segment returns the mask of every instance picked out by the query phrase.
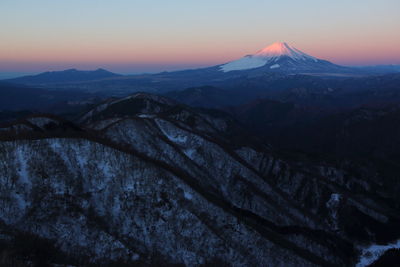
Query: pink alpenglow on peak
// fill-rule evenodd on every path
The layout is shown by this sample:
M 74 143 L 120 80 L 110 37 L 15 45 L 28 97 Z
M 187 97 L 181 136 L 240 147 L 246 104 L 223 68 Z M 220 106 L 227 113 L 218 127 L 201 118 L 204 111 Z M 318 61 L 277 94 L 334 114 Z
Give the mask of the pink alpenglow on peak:
M 287 56 L 295 60 L 309 60 L 307 59 L 317 60 L 317 59 L 291 46 L 284 42 L 277 42 L 257 52 L 254 56 L 257 57 L 261 57 L 271 59 L 271 58 L 276 59 L 283 56 Z
M 273 68 L 277 68 L 278 64 L 274 64 L 282 58 L 286 58 L 295 61 L 310 61 L 317 62 L 318 59 L 307 54 L 284 42 L 276 42 L 271 45 L 264 48 L 259 51 L 253 55 L 249 55 L 242 58 L 238 60 L 230 62 L 221 66 L 220 65 L 220 70 L 226 72 L 236 70 L 243 70 L 257 68 L 264 66 L 268 64 L 273 64 Z

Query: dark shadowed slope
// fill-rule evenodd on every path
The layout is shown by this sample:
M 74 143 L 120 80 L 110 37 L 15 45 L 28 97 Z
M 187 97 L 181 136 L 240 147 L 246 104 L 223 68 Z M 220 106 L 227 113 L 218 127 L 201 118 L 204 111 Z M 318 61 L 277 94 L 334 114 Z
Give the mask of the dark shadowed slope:
M 31 236 L 41 247 L 48 243 L 54 257 L 44 257 L 47 262 L 53 263 L 79 265 L 98 264 L 159 265 L 178 264 L 193 265 L 268 266 L 350 266 L 357 261 L 357 245 L 378 241 L 389 241 L 399 236 L 398 229 L 399 213 L 392 198 L 382 201 L 387 192 L 374 190 L 379 187 L 376 172 L 351 172 L 323 161 L 294 160 L 278 155 L 267 144 L 252 136 L 230 116 L 222 112 L 190 108 L 163 97 L 141 93 L 120 99 L 110 99 L 90 109 L 77 120 L 79 126 L 54 117 L 44 116 L 32 116 L 18 122 L 0 127 L 0 159 L 1 167 L 0 230 L 9 256 L 22 251 L 9 244 L 21 243 L 21 236 Z M 35 255 L 32 243 L 23 248 L 30 250 Z

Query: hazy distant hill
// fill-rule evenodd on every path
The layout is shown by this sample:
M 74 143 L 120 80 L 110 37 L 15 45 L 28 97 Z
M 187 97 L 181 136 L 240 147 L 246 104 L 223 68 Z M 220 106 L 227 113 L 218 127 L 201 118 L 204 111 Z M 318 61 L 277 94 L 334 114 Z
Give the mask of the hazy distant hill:
M 277 76 L 274 78 L 267 76 L 253 77 L 252 79 L 242 78 L 238 78 L 224 83 L 217 87 L 207 86 L 190 88 L 166 93 L 165 95 L 178 101 L 192 106 L 217 108 L 229 106 L 242 105 L 255 100 L 264 98 L 277 101 L 294 103 L 301 106 L 333 109 L 352 108 L 364 105 L 380 106 L 388 104 L 398 103 L 400 100 L 400 74 L 388 74 L 384 75 L 360 77 L 356 78 L 326 78 L 303 75 Z
M 99 69 L 92 71 L 84 71 L 73 69 L 67 69 L 69 70 L 59 71 L 45 72 L 37 75 L 25 76 L 13 79 L 6 80 L 9 82 L 21 84 L 34 85 L 42 85 L 64 83 L 69 83 L 78 82 L 91 81 L 118 77 L 123 75 L 116 74 L 103 69 Z

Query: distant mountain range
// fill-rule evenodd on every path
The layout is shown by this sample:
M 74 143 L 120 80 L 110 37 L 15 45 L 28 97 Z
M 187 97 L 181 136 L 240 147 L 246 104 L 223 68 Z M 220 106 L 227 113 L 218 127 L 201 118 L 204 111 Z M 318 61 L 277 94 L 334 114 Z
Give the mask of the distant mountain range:
M 17 78 L 7 80 L 8 82 L 21 84 L 32 85 L 53 85 L 63 83 L 68 83 L 83 82 L 92 81 L 110 78 L 115 78 L 123 75 L 116 74 L 103 69 L 99 69 L 92 71 L 85 71 L 74 69 L 69 69 L 62 71 L 56 71 L 46 72 L 36 75 L 25 76 Z
M 121 96 L 140 91 L 144 92 L 161 93 L 186 89 L 192 87 L 213 86 L 227 89 L 260 80 L 267 81 L 279 80 L 291 75 L 299 75 L 315 76 L 327 78 L 339 78 L 360 77 L 372 75 L 380 75 L 390 73 L 400 73 L 400 67 L 395 65 L 362 67 L 350 67 L 342 66 L 311 56 L 288 44 L 278 42 L 264 48 L 252 55 L 248 55 L 240 59 L 211 67 L 154 74 L 130 75 L 123 76 L 101 69 L 94 71 L 80 71 L 73 69 L 64 71 L 48 72 L 33 76 L 26 76 L 8 80 L 8 82 L 20 84 L 38 86 L 47 88 L 76 89 L 94 92 L 100 92 L 112 95 Z
M 229 106 L 243 105 L 256 100 L 265 98 L 271 100 L 289 103 L 293 103 L 300 106 L 320 108 L 338 110 L 338 109 L 359 107 L 363 105 L 378 106 L 400 102 L 400 73 L 396 74 L 374 75 L 362 77 L 342 78 L 327 78 L 304 75 L 276 76 L 272 79 L 265 76 L 255 77 L 251 79 L 237 79 L 220 87 L 206 86 L 194 87 L 183 90 L 172 91 L 165 93 L 166 96 L 186 104 L 193 106 L 211 108 L 221 108 Z
M 243 105 L 258 99 L 267 99 L 287 103 L 293 103 L 299 106 L 337 110 L 348 108 L 356 108 L 364 105 L 373 106 L 382 106 L 400 101 L 400 73 L 398 74 L 374 75 L 362 77 L 334 78 L 327 78 L 308 75 L 284 75 L 274 74 L 248 78 L 238 78 L 220 83 L 215 86 L 198 86 L 182 89 L 178 87 L 170 87 L 162 94 L 179 102 L 198 107 L 211 108 L 224 108 L 230 106 Z M 53 87 L 44 87 L 20 85 L 4 82 L 0 82 L 0 110 L 22 110 L 26 109 L 40 111 L 52 111 L 57 113 L 89 103 L 93 103 L 93 99 L 102 99 L 108 96 L 126 95 L 128 90 L 118 83 L 113 85 L 109 83 L 107 91 L 101 90 L 97 91 L 93 90 L 85 91 L 75 87 L 67 88 L 57 85 L 58 90 L 49 90 Z M 137 82 L 136 87 L 145 91 L 150 88 Z M 98 84 L 93 82 L 92 86 Z
M 308 55 L 285 43 L 276 43 L 256 53 L 228 63 L 206 68 L 148 75 L 123 76 L 100 69 L 95 71 L 70 70 L 23 77 L 0 83 L 0 266 L 310 266 L 365 266 L 382 256 L 378 262 L 394 262 L 397 267 L 400 257 L 400 251 L 374 250 L 378 245 L 388 245 L 395 241 L 400 245 L 400 75 L 395 66 L 353 68 L 340 66 Z

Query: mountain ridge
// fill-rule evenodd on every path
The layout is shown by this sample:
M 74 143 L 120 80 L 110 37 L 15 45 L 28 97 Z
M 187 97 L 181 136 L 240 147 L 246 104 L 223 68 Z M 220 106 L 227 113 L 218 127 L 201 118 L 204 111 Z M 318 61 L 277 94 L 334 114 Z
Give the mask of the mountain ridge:
M 0 137 L 1 159 L 11 168 L 0 168 L 0 173 L 7 177 L 15 177 L 15 187 L 6 179 L 0 179 L 5 197 L 1 199 L 0 228 L 10 240 L 15 240 L 14 232 L 23 231 L 35 237 L 53 241 L 58 251 L 67 255 L 74 265 L 73 259 L 81 259 L 80 265 L 119 262 L 130 264 L 156 265 L 156 258 L 165 264 L 215 265 L 214 261 L 237 266 L 293 265 L 300 266 L 349 266 L 357 260 L 358 245 L 378 240 L 384 242 L 396 237 L 399 218 L 393 203 L 382 201 L 386 191 L 374 190 L 377 185 L 374 172 L 362 176 L 322 161 L 311 162 L 295 159 L 288 159 L 276 153 L 264 142 L 247 135 L 246 130 L 227 114 L 192 108 L 156 95 L 141 93 L 118 99 L 111 99 L 94 107 L 72 123 L 50 116 L 31 116 L 18 122 L 1 126 Z M 4 225 L 13 231 L 5 231 Z
M 105 79 L 110 78 L 114 78 L 122 76 L 122 75 L 111 72 L 101 68 L 92 71 L 90 70 L 78 70 L 73 68 L 60 71 L 49 71 L 45 72 L 35 75 L 24 76 L 12 79 L 3 80 L 12 83 L 32 85 L 52 85 L 61 83 L 65 83 L 84 82 Z

